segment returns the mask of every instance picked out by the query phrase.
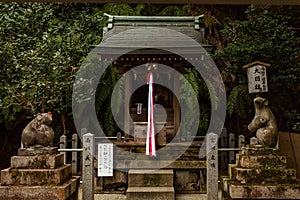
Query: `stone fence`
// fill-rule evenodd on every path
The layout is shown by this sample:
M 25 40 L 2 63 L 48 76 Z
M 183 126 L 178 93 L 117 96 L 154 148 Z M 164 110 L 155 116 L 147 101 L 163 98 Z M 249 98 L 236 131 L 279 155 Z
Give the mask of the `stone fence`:
M 241 135 L 236 139 L 233 133 L 228 134 L 225 128 L 219 138 L 218 138 L 217 134 L 211 133 L 206 135 L 206 150 L 207 154 L 206 159 L 206 168 L 207 172 L 206 177 L 206 187 L 207 191 L 208 199 L 212 200 L 217 199 L 218 189 L 218 178 L 219 168 L 235 162 L 235 154 L 239 151 L 241 147 L 245 146 L 245 137 Z M 95 176 L 96 178 L 94 161 L 95 141 L 95 137 L 94 135 L 83 130 L 82 134 L 83 142 L 82 148 L 77 148 L 81 146 L 79 146 L 78 134 L 73 134 L 71 142 L 72 142 L 72 149 L 67 149 L 67 140 L 66 136 L 61 136 L 60 141 L 60 147 L 59 151 L 63 154 L 67 154 L 67 152 L 72 152 L 72 172 L 74 175 L 78 174 L 78 169 L 80 169 L 80 164 L 82 167 L 82 175 L 83 187 L 84 195 L 83 193 L 84 200 L 88 200 L 93 199 L 95 181 L 94 178 Z M 250 143 L 253 144 L 257 144 L 257 138 L 251 138 Z M 120 140 L 120 135 L 118 138 L 113 138 Z M 65 159 L 65 163 L 67 163 L 67 159 Z M 80 156 L 83 159 L 79 159 Z

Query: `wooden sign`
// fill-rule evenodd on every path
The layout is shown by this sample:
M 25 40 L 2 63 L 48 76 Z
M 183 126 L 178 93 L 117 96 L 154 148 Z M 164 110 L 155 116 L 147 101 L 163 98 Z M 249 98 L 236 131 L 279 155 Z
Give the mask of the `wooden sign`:
M 113 144 L 109 143 L 105 144 L 98 144 L 98 177 L 106 177 L 113 176 Z
M 250 63 L 247 65 L 243 66 L 243 68 L 247 68 L 248 86 L 249 93 L 257 93 L 268 92 L 267 76 L 267 72 L 266 67 L 270 66 L 270 64 L 265 63 L 257 61 Z

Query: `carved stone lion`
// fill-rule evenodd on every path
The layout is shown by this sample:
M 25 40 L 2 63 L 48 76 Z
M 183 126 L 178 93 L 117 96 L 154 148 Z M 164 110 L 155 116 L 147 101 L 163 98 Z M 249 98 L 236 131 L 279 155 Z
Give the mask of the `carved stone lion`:
M 22 133 L 21 140 L 24 148 L 28 148 L 29 147 L 38 145 L 41 146 L 51 146 L 53 145 L 54 133 L 53 129 L 47 125 L 51 123 L 52 121 L 52 114 L 53 113 L 50 112 L 46 113 L 38 113 L 35 119 L 32 120 L 25 128 Z
M 248 130 L 252 132 L 256 132 L 256 136 L 258 139 L 259 144 L 264 145 L 271 147 L 275 147 L 277 143 L 278 131 L 276 120 L 271 110 L 268 105 L 268 101 L 264 98 L 260 97 L 256 97 L 254 100 L 255 110 L 255 116 L 252 121 L 248 126 Z

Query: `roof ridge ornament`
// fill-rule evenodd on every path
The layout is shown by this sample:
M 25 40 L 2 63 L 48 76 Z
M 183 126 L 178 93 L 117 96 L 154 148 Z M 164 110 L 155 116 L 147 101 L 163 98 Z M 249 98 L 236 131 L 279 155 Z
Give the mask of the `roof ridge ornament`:
M 129 21 L 149 22 L 154 22 L 152 21 L 159 22 L 163 22 L 172 23 L 177 22 L 181 23 L 186 22 L 194 22 L 194 26 L 195 30 L 200 30 L 200 18 L 203 18 L 204 16 L 203 14 L 198 16 L 137 16 L 139 15 L 135 16 L 115 15 L 111 15 L 107 13 L 102 14 L 106 17 L 108 17 L 107 31 L 106 32 L 110 30 L 114 27 L 114 23 L 117 22 L 118 24 L 122 23 L 123 25 L 124 21 L 131 22 Z

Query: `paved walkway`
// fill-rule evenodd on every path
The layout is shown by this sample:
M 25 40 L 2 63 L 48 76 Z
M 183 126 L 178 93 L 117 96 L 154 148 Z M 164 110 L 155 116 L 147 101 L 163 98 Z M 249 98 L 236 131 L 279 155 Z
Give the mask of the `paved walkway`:
M 126 200 L 126 195 L 122 194 L 95 194 L 94 199 L 95 200 Z M 176 200 L 207 200 L 207 195 L 205 194 L 180 194 L 176 195 Z M 79 196 L 78 200 L 82 200 L 82 191 L 80 186 L 79 192 Z

